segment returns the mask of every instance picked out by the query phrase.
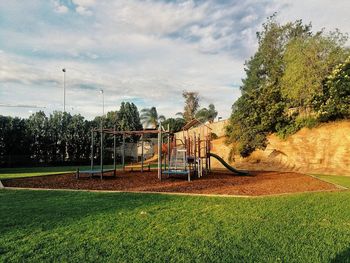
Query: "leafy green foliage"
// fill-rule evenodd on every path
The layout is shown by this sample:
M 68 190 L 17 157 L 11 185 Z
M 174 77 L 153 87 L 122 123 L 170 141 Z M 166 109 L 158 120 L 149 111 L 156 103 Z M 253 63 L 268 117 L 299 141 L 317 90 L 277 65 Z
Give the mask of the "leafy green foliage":
M 159 115 L 155 106 L 150 108 L 142 109 L 141 112 L 141 118 L 142 122 L 146 127 L 150 126 L 153 128 L 157 128 L 159 124 L 159 122 L 161 122 L 165 121 L 165 117 L 163 115 Z
M 195 118 L 195 115 L 199 107 L 199 96 L 197 92 L 194 92 L 184 91 L 182 95 L 185 100 L 185 103 L 183 117 L 184 118 L 186 122 L 188 122 Z
M 321 121 L 325 121 L 350 118 L 350 55 L 344 63 L 339 64 L 332 72 L 328 77 L 324 83 L 323 88 L 323 92 L 319 95 L 315 96 L 313 103 L 314 103 L 314 107 Z
M 244 157 L 248 156 L 256 149 L 264 149 L 267 144 L 267 135 L 276 132 L 281 136 L 285 137 L 297 131 L 303 127 L 313 127 L 320 121 L 343 118 L 348 118 L 349 96 L 346 63 L 341 65 L 345 69 L 339 69 L 325 84 L 325 79 L 337 63 L 344 60 L 350 50 L 343 47 L 348 37 L 337 31 L 326 34 L 322 31 L 312 34 L 311 25 L 303 25 L 301 20 L 281 25 L 275 21 L 275 16 L 271 16 L 263 26 L 263 30 L 257 34 L 258 38 L 259 48 L 252 58 L 246 62 L 246 78 L 242 80 L 243 84 L 241 88 L 242 96 L 232 105 L 232 112 L 227 129 L 227 134 L 230 142 L 235 142 L 235 152 Z M 291 110 L 296 110 L 294 114 L 290 114 Z M 314 113 L 316 108 L 318 114 Z
M 214 121 L 218 114 L 218 113 L 215 108 L 214 104 L 209 104 L 208 108 L 203 108 L 197 111 L 195 115 L 195 118 L 204 123 L 208 121 L 210 122 L 210 123 Z
M 186 123 L 186 121 L 182 118 L 167 118 L 162 124 L 165 129 L 167 129 L 168 125 L 169 125 L 170 132 L 174 133 L 182 130 L 182 129 Z
M 16 163 L 17 160 L 23 163 L 27 163 L 30 162 L 30 151 L 29 149 L 30 139 L 27 133 L 27 121 L 23 119 L 1 116 L 0 114 L 0 165 L 6 164 L 11 165 Z
M 307 117 L 301 116 L 297 116 L 296 118 L 291 120 L 290 123 L 284 126 L 279 128 L 277 131 L 277 135 L 282 138 L 287 138 L 288 136 L 293 134 L 305 127 L 310 129 L 315 127 L 319 124 L 319 120 L 317 118 L 310 116 L 305 116 Z
M 217 134 L 212 132 L 210 134 L 210 138 L 214 140 L 219 138 Z
M 291 40 L 288 44 L 284 53 L 285 71 L 282 77 L 282 95 L 290 100 L 291 106 L 296 107 L 310 107 L 314 96 L 322 92 L 322 83 L 325 77 L 329 74 L 330 70 L 346 58 L 346 50 L 342 48 L 347 39 L 347 38 L 336 30 L 337 34 L 326 35 L 322 32 L 318 32 L 316 35 L 307 37 L 299 37 Z
M 284 126 L 288 121 L 284 113 L 286 106 L 286 101 L 282 99 L 281 88 L 281 79 L 283 75 L 284 62 L 283 57 L 288 41 L 296 37 L 310 34 L 310 25 L 302 25 L 301 21 L 284 25 L 278 24 L 272 16 L 263 26 L 263 31 L 257 34 L 258 38 L 259 46 L 258 50 L 255 54 L 246 64 L 246 77 L 241 88 L 242 95 L 234 104 L 232 108 L 232 114 L 230 118 L 230 124 L 227 128 L 227 134 L 231 142 L 239 142 L 236 150 L 242 156 L 247 156 L 256 149 L 264 149 L 267 143 L 266 138 L 267 134 L 271 133 L 276 131 L 278 127 Z
M 132 131 L 135 130 L 142 130 L 142 125 L 140 120 L 140 116 L 136 105 L 133 103 L 126 102 L 122 102 L 119 110 L 117 116 L 118 123 L 119 125 L 119 129 L 123 131 L 128 130 Z
M 121 194 L 54 191 L 19 191 L 1 190 L 0 195 L 0 226 L 1 236 L 0 240 L 1 262 L 50 262 L 54 261 L 67 262 L 245 262 L 347 262 L 349 258 L 350 230 L 349 226 L 350 212 L 349 191 L 329 193 L 319 193 L 267 198 L 224 198 L 139 194 Z
M 98 117 L 91 121 L 86 121 L 82 115 L 71 115 L 70 113 L 54 112 L 47 117 L 44 112 L 40 111 L 25 119 L 15 118 L 0 116 L 0 164 L 4 166 L 25 165 L 62 164 L 76 164 L 88 162 L 91 154 L 91 132 L 92 128 L 100 127 L 102 118 Z M 138 130 L 142 129 L 140 118 L 137 107 L 133 103 L 123 102 L 119 111 L 108 112 L 103 119 L 103 128 L 116 128 L 116 130 Z M 95 153 L 96 157 L 100 156 L 99 147 L 99 143 L 100 135 L 95 133 L 94 141 Z M 110 136 L 104 139 L 105 146 L 112 145 L 114 139 Z M 107 161 L 111 153 L 106 156 Z M 122 141 L 119 135 L 118 142 Z M 130 138 L 131 141 L 136 138 Z

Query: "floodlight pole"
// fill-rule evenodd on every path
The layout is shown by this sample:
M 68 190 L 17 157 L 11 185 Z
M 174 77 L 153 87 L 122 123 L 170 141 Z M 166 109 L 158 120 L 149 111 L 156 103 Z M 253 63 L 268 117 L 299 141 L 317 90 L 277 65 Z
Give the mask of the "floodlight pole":
M 101 146 L 101 154 L 100 152 L 101 156 L 100 158 L 101 174 L 101 180 L 103 176 L 103 126 L 104 110 L 104 92 L 101 88 L 100 92 L 102 95 L 102 108 L 101 125 L 101 136 L 100 138 L 101 142 L 100 140 Z

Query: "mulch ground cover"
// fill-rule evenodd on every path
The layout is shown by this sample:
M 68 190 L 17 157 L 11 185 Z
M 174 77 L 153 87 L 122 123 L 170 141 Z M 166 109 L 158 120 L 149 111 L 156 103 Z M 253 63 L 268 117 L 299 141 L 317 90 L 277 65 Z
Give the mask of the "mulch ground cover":
M 181 176 L 166 178 L 161 181 L 158 180 L 156 172 L 118 172 L 116 177 L 110 177 L 106 176 L 103 180 L 88 177 L 76 179 L 75 174 L 52 175 L 26 178 L 7 179 L 2 181 L 5 187 L 65 189 L 105 190 L 128 191 L 167 192 L 205 194 L 230 195 L 245 195 L 254 196 L 313 191 L 336 190 L 340 190 L 337 186 L 303 174 L 291 172 L 277 172 L 257 171 L 251 172 L 251 176 L 236 176 L 228 172 L 217 171 L 190 182 L 186 181 L 187 177 L 181 177 Z

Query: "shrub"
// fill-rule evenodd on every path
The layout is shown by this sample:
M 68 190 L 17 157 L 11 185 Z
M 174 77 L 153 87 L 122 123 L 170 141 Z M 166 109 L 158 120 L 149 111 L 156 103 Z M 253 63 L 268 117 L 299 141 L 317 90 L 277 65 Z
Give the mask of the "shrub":
M 346 119 L 350 118 L 350 55 L 343 63 L 338 65 L 332 72 L 328 77 L 324 83 L 323 88 L 323 93 L 315 97 L 313 103 L 319 119 L 323 122 L 340 119 Z
M 213 139 L 214 140 L 219 138 L 217 134 L 212 132 L 210 135 L 211 135 L 211 139 Z
M 279 137 L 284 139 L 293 134 L 294 134 L 301 129 L 305 127 L 310 129 L 316 127 L 319 123 L 318 119 L 314 117 L 310 116 L 304 117 L 306 116 L 300 117 L 302 116 L 298 116 L 287 125 L 280 128 L 277 132 L 277 134 Z

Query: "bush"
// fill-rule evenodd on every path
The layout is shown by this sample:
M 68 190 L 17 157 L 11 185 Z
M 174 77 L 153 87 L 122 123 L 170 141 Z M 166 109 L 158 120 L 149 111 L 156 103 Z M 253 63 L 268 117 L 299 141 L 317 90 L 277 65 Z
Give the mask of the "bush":
M 214 140 L 219 138 L 217 134 L 212 132 L 210 135 L 212 140 L 213 139 Z
M 316 127 L 319 123 L 318 119 L 314 117 L 311 116 L 305 117 L 298 116 L 287 125 L 280 128 L 277 132 L 277 134 L 279 137 L 284 139 L 293 134 L 294 134 L 301 129 L 305 127 L 310 129 Z
M 321 95 L 315 96 L 313 103 L 319 119 L 323 122 L 340 119 L 346 119 L 350 118 L 350 55 L 344 63 L 338 65 L 332 72 L 328 77 L 324 83 L 323 87 L 323 91 Z

